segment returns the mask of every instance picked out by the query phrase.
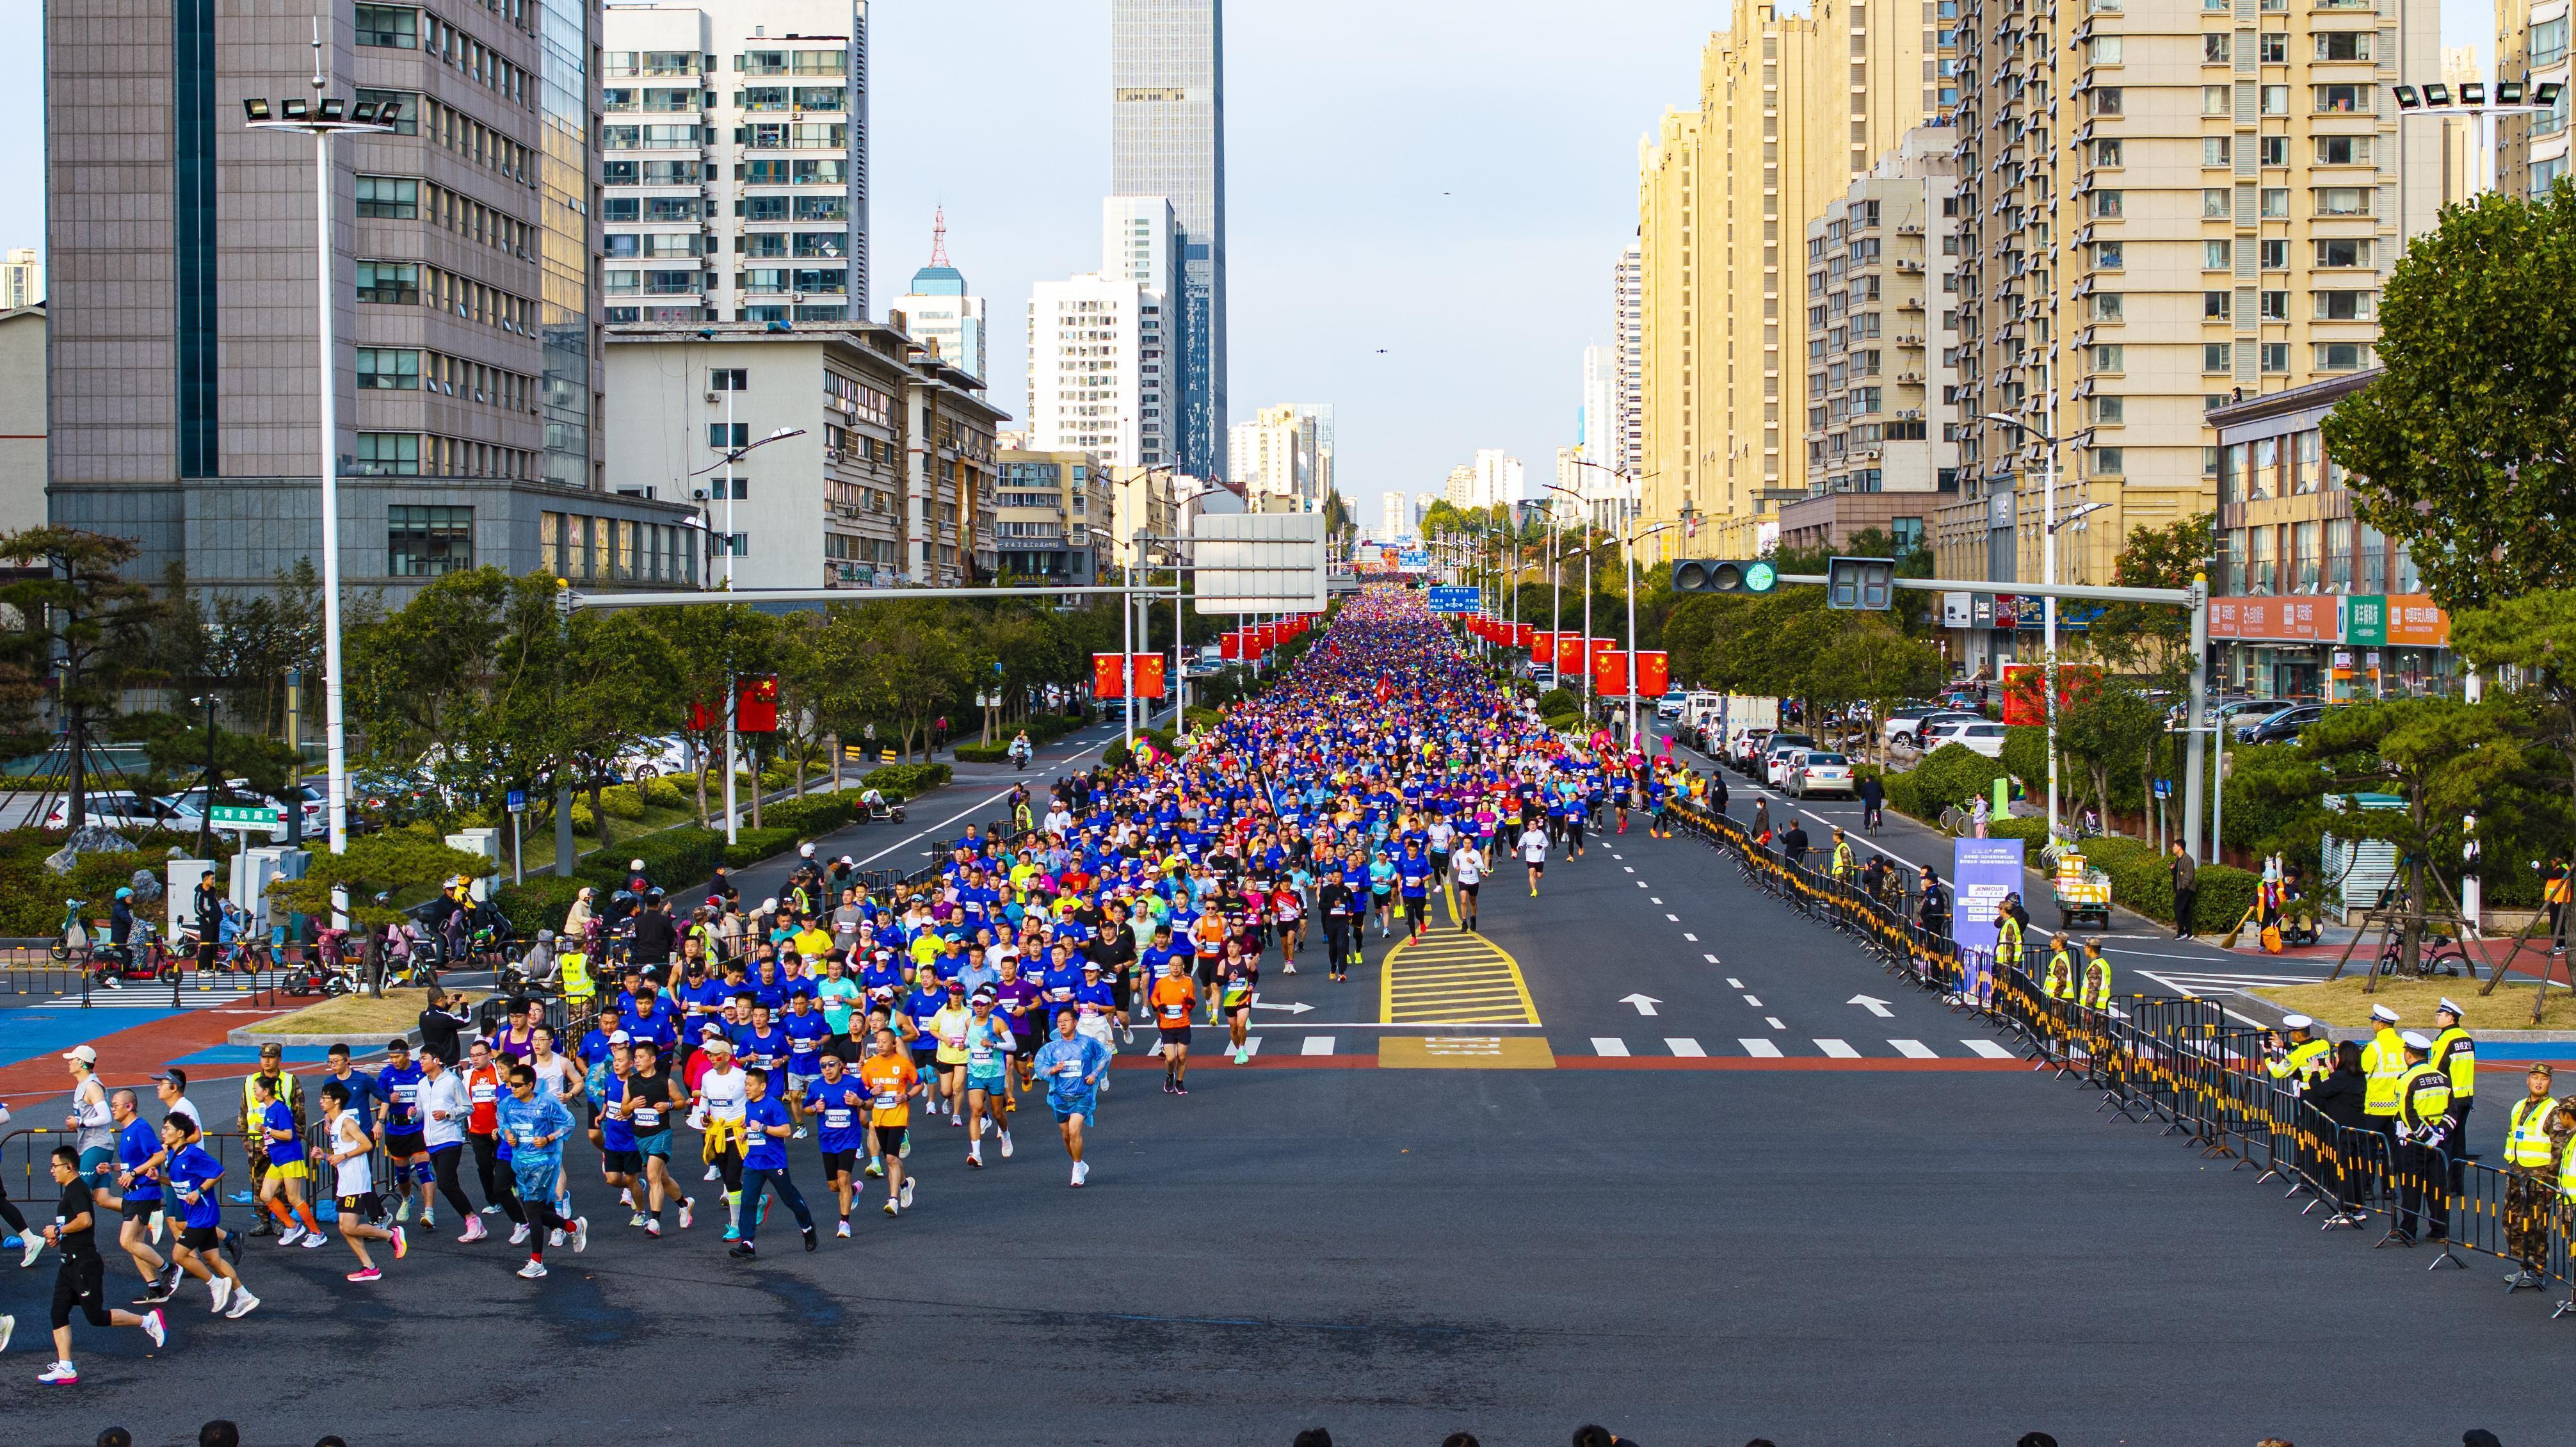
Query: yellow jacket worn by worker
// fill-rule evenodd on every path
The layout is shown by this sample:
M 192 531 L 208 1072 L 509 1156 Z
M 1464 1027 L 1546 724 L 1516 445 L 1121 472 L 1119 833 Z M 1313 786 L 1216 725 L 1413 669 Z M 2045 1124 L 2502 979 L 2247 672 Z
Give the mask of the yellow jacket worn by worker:
M 596 989 L 589 972 L 586 954 L 578 949 L 565 951 L 558 959 L 563 992 L 568 1002 L 586 1001 L 594 995 Z
M 2537 1170 L 2549 1167 L 2554 1149 L 2547 1127 L 2558 1103 L 2547 1095 L 2536 1099 L 2526 1098 L 2515 1103 L 2510 1112 L 2506 1149 L 2507 1162 L 2510 1166 Z
M 2007 912 L 2000 915 L 1997 925 L 1996 961 L 1999 967 L 2011 968 L 2020 966 L 2023 954 L 2023 929 L 2018 919 Z
M 2476 1063 L 2474 1040 L 2464 1029 L 2455 1025 L 2441 1031 L 2434 1041 L 2429 1063 L 2444 1073 L 2450 1083 L 2455 1103 L 2474 1099 Z
M 2061 948 L 2052 953 L 2044 969 L 2042 983 L 2044 995 L 2051 1000 L 2073 1000 L 2076 992 L 2072 963 L 2066 950 Z
M 2398 1114 L 2398 1080 L 2406 1071 L 2403 1044 L 2392 1022 L 2382 1021 L 2374 1037 L 2363 1046 L 2361 1064 L 2367 1079 L 2364 1110 L 2367 1116 L 2387 1118 Z
M 1854 866 L 1852 850 L 1848 842 L 1837 842 L 1833 849 L 1831 868 L 1833 877 L 1838 880 L 1845 880 L 1852 874 Z
M 2097 952 L 2088 953 L 2081 976 L 2080 1000 L 2086 1007 L 2097 1010 L 2108 1010 L 2112 994 L 2112 969 L 2107 959 Z
M 2271 1078 L 2285 1083 L 2293 1090 L 2301 1093 L 2321 1082 L 2331 1070 L 2334 1046 L 2330 1040 L 2312 1039 L 2290 1042 L 2281 1055 L 2266 1062 L 2266 1069 Z M 2314 1023 L 2304 1016 L 2293 1016 L 2283 1022 L 2288 1029 L 2297 1030 L 2310 1028 Z
M 2407 1068 L 2397 1081 L 2398 1123 L 2401 1136 L 2414 1145 L 2437 1145 L 2448 1125 L 2452 1091 L 2447 1076 L 2429 1063 L 2418 1063 Z

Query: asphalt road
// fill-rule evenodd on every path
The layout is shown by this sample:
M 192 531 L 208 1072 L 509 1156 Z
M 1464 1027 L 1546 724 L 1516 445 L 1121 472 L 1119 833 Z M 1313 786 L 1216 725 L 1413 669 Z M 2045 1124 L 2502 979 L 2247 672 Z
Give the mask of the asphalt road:
M 547 1443 L 732 1438 L 890 1443 L 1277 1443 L 1320 1423 L 1343 1444 L 1428 1444 L 1464 1427 L 1490 1443 L 1562 1443 L 1575 1423 L 1598 1419 L 1650 1445 L 2004 1443 L 2037 1428 L 2065 1443 L 2441 1444 L 2480 1424 L 2514 1446 L 2557 1440 L 2576 1404 L 2539 1296 L 2506 1298 L 2489 1266 L 2436 1274 L 2349 1231 L 2322 1235 L 2277 1193 L 2145 1128 L 2097 1116 L 2086 1093 L 1970 1048 L 1980 1033 L 1742 883 L 1712 850 L 1633 833 L 1552 869 L 1536 902 L 1508 871 L 1487 890 L 1487 938 L 1517 962 L 1538 1025 L 1387 1026 L 1385 945 L 1348 985 L 1268 971 L 1252 1067 L 1199 1063 L 1186 1100 L 1157 1093 L 1151 1064 L 1131 1055 L 1106 1102 L 1089 1188 L 1071 1192 L 1052 1133 L 1024 1114 L 1018 1156 L 973 1173 L 946 1126 L 916 1130 L 917 1210 L 891 1223 L 864 1205 L 852 1240 L 806 1256 L 773 1224 L 768 1260 L 735 1266 L 704 1229 L 651 1242 L 604 1218 L 590 1252 L 527 1284 L 505 1247 L 429 1242 L 370 1289 L 343 1285 L 346 1252 L 257 1249 L 246 1265 L 268 1304 L 243 1323 L 208 1322 L 192 1289 L 167 1351 L 145 1360 L 139 1335 L 81 1333 L 83 1385 L 60 1393 L 33 1385 L 49 1271 L 0 1270 L 0 1309 L 20 1314 L 20 1344 L 0 1359 L 0 1439 L 83 1444 L 110 1421 L 162 1443 L 229 1414 L 259 1443 Z M 1383 1040 L 1541 1038 L 1554 1069 L 1378 1069 Z M 577 1201 L 602 1203 L 577 1151 Z

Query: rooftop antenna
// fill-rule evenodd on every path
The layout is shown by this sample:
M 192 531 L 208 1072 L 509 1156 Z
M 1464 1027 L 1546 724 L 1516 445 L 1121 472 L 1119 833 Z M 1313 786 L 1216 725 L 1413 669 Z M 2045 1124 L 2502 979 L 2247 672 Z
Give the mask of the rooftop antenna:
M 930 267 L 946 267 L 950 265 L 945 248 L 944 206 L 934 208 L 934 240 L 929 262 Z

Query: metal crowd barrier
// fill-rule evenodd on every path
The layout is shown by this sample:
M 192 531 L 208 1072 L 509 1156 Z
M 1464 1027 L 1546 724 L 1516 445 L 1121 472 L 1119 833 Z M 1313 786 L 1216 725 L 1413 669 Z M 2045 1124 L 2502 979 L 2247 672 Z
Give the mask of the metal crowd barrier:
M 2049 1070 L 2100 1093 L 2102 1111 L 2182 1137 L 2206 1156 L 2257 1169 L 2257 1182 L 2287 1181 L 2289 1197 L 2309 1196 L 2303 1215 L 2326 1211 L 2320 1229 L 2380 1223 L 2383 1247 L 2395 1243 L 2409 1201 L 2417 1205 L 2416 1240 L 2430 1250 L 2426 1270 L 2465 1265 L 2466 1252 L 2535 1270 L 2561 1298 L 2554 1315 L 2576 1314 L 2576 1205 L 2546 1179 L 2531 1179 L 2449 1151 L 2419 1151 L 2397 1141 L 2389 1128 L 2339 1126 L 2264 1069 L 2263 1031 L 2231 1021 L 2216 1000 L 2130 994 L 2116 998 L 2108 1011 L 2051 995 L 2019 967 L 1925 929 L 1917 911 L 1763 849 L 1735 819 L 1682 803 L 1673 815 L 1696 838 L 1733 856 L 1750 881 L 1791 908 L 1856 938 L 1889 972 L 2016 1037 L 2035 1070 Z
M 58 1146 L 77 1143 L 78 1131 L 59 1127 L 23 1127 L 0 1135 L 0 1179 L 5 1179 L 11 1197 L 32 1222 L 51 1219 L 52 1206 L 60 1193 L 50 1177 L 51 1154 Z M 227 1210 L 254 1210 L 232 1205 L 230 1197 L 240 1190 L 256 1191 L 256 1183 L 246 1181 L 242 1136 L 236 1131 L 206 1131 L 200 1144 L 225 1167 L 221 1188 Z

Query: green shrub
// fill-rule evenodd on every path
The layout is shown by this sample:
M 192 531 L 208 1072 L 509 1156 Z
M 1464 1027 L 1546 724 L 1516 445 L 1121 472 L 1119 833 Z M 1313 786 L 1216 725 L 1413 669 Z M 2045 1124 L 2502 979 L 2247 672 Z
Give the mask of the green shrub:
M 1543 714 L 1542 721 L 1547 727 L 1562 732 L 1578 732 L 1582 721 L 1579 711 L 1569 710 L 1564 712 Z
M 1106 744 L 1102 753 L 1103 765 L 1114 770 L 1128 764 L 1132 756 L 1131 750 L 1123 739 L 1115 739 Z
M 750 866 L 794 848 L 798 841 L 798 831 L 793 828 L 766 828 L 739 831 L 737 842 L 723 850 L 724 862 L 735 869 Z
M 1195 732 L 1215 728 L 1222 720 L 1222 715 L 1218 709 L 1192 705 L 1185 710 L 1185 719 L 1190 729 Z
M 851 822 L 859 807 L 854 796 L 827 793 L 811 795 L 801 800 L 784 800 L 766 806 L 763 815 L 764 828 L 781 827 L 793 829 L 808 837 L 818 836 L 841 828 Z
M 579 889 L 591 883 L 580 878 L 558 879 L 551 876 L 539 876 L 516 886 L 504 885 L 492 891 L 495 905 L 513 924 L 522 937 L 532 938 L 538 929 L 560 930 Z
M 877 789 L 892 799 L 907 799 L 948 783 L 954 777 L 950 765 L 934 763 L 915 764 L 907 763 L 881 766 L 868 772 L 861 780 L 863 786 Z
M 1540 696 L 1537 702 L 1543 718 L 1569 713 L 1580 714 L 1581 700 L 1574 692 L 1563 688 L 1552 688 Z
M 634 820 L 644 817 L 646 803 L 640 791 L 633 784 L 608 787 L 601 791 L 601 805 L 612 818 Z
M 990 764 L 1008 762 L 1010 745 L 1006 742 L 991 745 L 971 744 L 962 744 L 955 747 L 953 754 L 956 762 Z
M 1980 794 L 1990 794 L 1992 782 L 2008 773 L 2001 761 L 1990 759 L 1958 743 L 1945 744 L 1924 759 L 1914 772 L 1918 800 L 1928 812 L 1919 817 L 1936 818 L 1943 807 L 1954 805 L 1968 807 Z
M 645 804 L 652 807 L 677 810 L 694 808 L 694 790 L 684 791 L 677 779 L 667 776 L 657 776 L 638 785 Z

